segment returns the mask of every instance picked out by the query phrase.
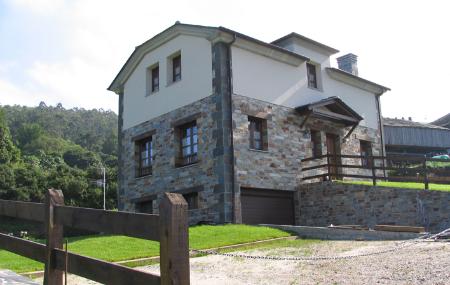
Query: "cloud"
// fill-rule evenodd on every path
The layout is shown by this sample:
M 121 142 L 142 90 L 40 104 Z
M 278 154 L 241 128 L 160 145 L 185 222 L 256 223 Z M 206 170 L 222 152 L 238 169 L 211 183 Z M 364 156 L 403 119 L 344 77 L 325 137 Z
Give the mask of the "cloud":
M 450 58 L 446 56 L 450 44 L 445 35 L 450 24 L 445 3 L 431 5 L 418 1 L 410 1 L 406 11 L 404 3 L 380 0 L 375 5 L 349 0 L 345 1 L 277 2 L 260 1 L 257 6 L 251 1 L 229 0 L 226 5 L 219 5 L 211 1 L 159 1 L 135 0 L 125 1 L 103 0 L 16 0 L 7 2 L 0 16 L 0 38 L 8 38 L 0 47 L 0 102 L 27 104 L 36 104 L 43 100 L 50 104 L 61 102 L 67 107 L 103 108 L 117 111 L 117 97 L 106 89 L 135 47 L 171 25 L 177 20 L 186 23 L 218 26 L 222 25 L 266 41 L 274 39 L 293 31 L 300 33 L 346 52 L 353 52 L 359 55 L 359 69 L 361 76 L 392 88 L 382 99 L 384 115 L 393 116 L 412 116 L 418 120 L 433 119 L 448 112 L 449 98 L 442 96 L 447 74 L 446 67 L 450 65 Z M 432 60 L 423 60 L 424 54 L 428 57 L 432 53 Z
M 63 6 L 65 1 L 63 0 L 13 0 L 9 3 L 16 7 L 20 9 L 25 9 L 33 13 L 41 15 L 45 15 L 54 14 L 60 11 Z
M 35 100 L 30 96 L 30 93 L 20 88 L 8 81 L 0 78 L 0 105 L 16 105 L 14 104 L 23 105 L 37 105 L 40 101 L 39 99 Z

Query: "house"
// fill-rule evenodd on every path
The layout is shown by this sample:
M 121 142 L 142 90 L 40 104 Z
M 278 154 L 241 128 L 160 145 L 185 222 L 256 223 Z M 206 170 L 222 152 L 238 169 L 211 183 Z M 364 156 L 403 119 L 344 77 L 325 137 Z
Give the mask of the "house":
M 157 213 L 161 194 L 166 191 L 182 193 L 189 205 L 190 222 L 282 223 L 295 224 L 294 190 L 302 181 L 302 158 L 329 153 L 383 155 L 383 147 L 379 97 L 389 89 L 358 76 L 356 55 L 350 54 L 338 58 L 340 69 L 331 67 L 330 59 L 338 50 L 295 33 L 289 34 L 270 43 L 259 40 L 223 27 L 210 27 L 177 23 L 137 47 L 107 89 L 119 95 L 119 210 Z
M 401 119 L 383 118 L 384 129 L 386 154 L 391 155 L 399 154 L 406 155 L 425 155 L 432 156 L 438 154 L 446 153 L 450 148 L 450 129 L 431 123 L 431 124 L 415 122 L 410 118 L 407 119 L 409 120 Z

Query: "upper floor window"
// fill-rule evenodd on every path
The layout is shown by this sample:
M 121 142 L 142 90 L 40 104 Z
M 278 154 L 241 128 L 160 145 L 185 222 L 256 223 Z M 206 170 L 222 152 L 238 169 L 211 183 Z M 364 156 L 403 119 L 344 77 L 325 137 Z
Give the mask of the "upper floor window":
M 318 88 L 318 83 L 317 76 L 316 67 L 314 64 L 308 63 L 307 64 L 307 71 L 308 87 L 316 89 Z
M 261 150 L 267 150 L 267 124 L 266 120 L 254 117 L 249 116 L 248 118 L 249 124 L 249 144 L 250 149 Z
M 321 136 L 320 131 L 312 130 L 311 131 L 311 135 L 312 153 L 313 157 L 317 157 L 322 155 L 322 151 Z
M 136 177 L 140 177 L 152 174 L 152 167 L 154 159 L 154 154 L 152 138 L 151 136 L 146 138 L 136 141 L 137 162 L 136 173 Z
M 151 94 L 159 91 L 159 63 L 156 63 L 151 66 L 148 67 L 146 71 L 146 94 L 147 96 Z
M 159 66 L 157 65 L 151 69 L 151 90 L 152 92 L 156 92 L 159 91 Z
M 372 167 L 372 159 L 370 158 L 372 155 L 372 146 L 371 142 L 362 140 L 360 142 L 360 153 L 362 157 L 361 160 L 361 164 L 363 167 L 370 168 Z
M 181 55 L 178 55 L 172 58 L 172 81 L 175 82 L 181 80 Z
M 180 140 L 180 156 L 178 162 L 178 166 L 182 166 L 192 164 L 198 162 L 198 133 L 196 121 L 191 122 L 178 127 L 179 136 Z

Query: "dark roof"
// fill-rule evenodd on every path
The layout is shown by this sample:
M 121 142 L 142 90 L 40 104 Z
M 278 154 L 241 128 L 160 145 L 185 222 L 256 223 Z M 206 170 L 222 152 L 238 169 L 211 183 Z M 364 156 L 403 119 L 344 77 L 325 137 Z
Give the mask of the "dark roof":
M 354 125 L 360 123 L 358 122 L 364 119 L 355 111 L 343 101 L 340 98 L 333 96 L 315 102 L 300 106 L 295 108 L 299 113 L 303 115 L 307 115 L 311 114 L 317 117 L 325 118 L 342 123 L 346 125 Z M 321 107 L 328 109 L 328 111 L 324 111 Z
M 119 77 L 119 76 L 124 70 L 128 63 L 132 61 L 133 56 L 136 54 L 140 47 L 144 45 L 177 26 L 182 26 L 202 29 L 213 30 L 219 30 L 231 34 L 235 36 L 267 47 L 300 59 L 307 61 L 311 60 L 307 57 L 297 53 L 291 51 L 276 45 L 259 40 L 243 34 L 221 26 L 219 27 L 208 26 L 188 24 L 184 24 L 177 21 L 175 24 L 169 27 L 138 46 L 135 49 L 115 77 L 107 89 L 112 91 L 112 87 L 114 83 Z
M 291 55 L 299 58 L 303 60 L 309 61 L 310 59 L 307 57 L 291 51 L 277 45 L 270 43 L 265 42 L 246 35 L 227 28 L 221 26 L 217 28 L 222 31 L 234 34 L 237 37 L 248 40 L 261 45 L 277 50 L 281 52 L 287 53 Z
M 332 54 L 338 53 L 340 51 L 331 47 L 316 41 L 304 36 L 294 32 L 291 33 L 286 35 L 270 43 L 275 45 L 285 40 L 286 39 L 293 37 L 298 38 L 305 41 L 309 42 L 314 45 L 318 46 L 326 50 Z
M 382 85 L 376 83 L 363 78 L 352 74 L 343 70 L 336 68 L 330 67 L 325 68 L 330 71 L 336 72 L 342 74 L 360 81 L 369 84 L 371 84 L 380 88 L 386 91 L 390 91 L 391 89 Z
M 450 132 L 450 129 L 432 124 L 424 123 L 417 122 L 408 120 L 392 118 L 383 118 L 383 126 L 396 127 L 419 128 L 438 129 L 449 130 Z
M 450 126 L 450 113 L 432 122 L 431 123 L 431 124 L 441 126 Z

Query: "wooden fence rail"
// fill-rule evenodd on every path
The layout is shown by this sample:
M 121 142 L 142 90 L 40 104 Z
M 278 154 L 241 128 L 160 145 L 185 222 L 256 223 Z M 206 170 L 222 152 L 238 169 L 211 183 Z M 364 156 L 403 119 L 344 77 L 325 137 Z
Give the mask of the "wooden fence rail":
M 302 167 L 302 171 L 307 174 L 313 170 L 321 172 L 310 175 L 305 175 L 302 180 L 322 179 L 326 180 L 347 178 L 371 179 L 375 186 L 379 180 L 388 181 L 415 182 L 420 182 L 424 183 L 424 188 L 429 190 L 429 183 L 450 183 L 450 175 L 443 177 L 434 175 L 450 174 L 450 169 L 449 170 L 429 167 L 427 162 L 435 162 L 448 163 L 450 168 L 450 161 L 445 159 L 428 158 L 424 156 L 396 155 L 380 156 L 342 155 L 332 154 L 327 154 L 323 155 L 302 159 L 302 165 L 305 163 L 316 163 L 316 165 Z M 345 169 L 359 169 L 364 170 L 367 174 L 358 174 L 346 173 Z M 356 164 L 342 163 L 342 159 L 354 159 L 359 160 Z M 401 174 L 393 175 L 386 175 L 388 171 L 397 171 Z M 413 171 L 415 175 L 406 175 Z M 366 165 L 363 165 L 362 161 L 367 161 Z M 409 165 L 414 165 L 414 167 L 406 167 Z
M 46 245 L 3 234 L 0 234 L 0 248 L 40 262 L 45 263 L 44 284 L 51 285 L 63 285 L 63 271 L 77 275 L 105 284 L 190 284 L 187 204 L 182 195 L 173 193 L 166 193 L 160 205 L 160 215 L 130 213 L 64 206 L 64 197 L 60 190 L 49 189 L 46 195 L 45 203 L 33 203 L 4 200 L 0 200 L 0 216 L 5 216 L 41 222 L 45 223 L 46 233 Z M 63 246 L 63 226 L 80 229 L 147 239 L 160 242 L 160 276 L 155 275 L 116 264 L 64 251 Z

